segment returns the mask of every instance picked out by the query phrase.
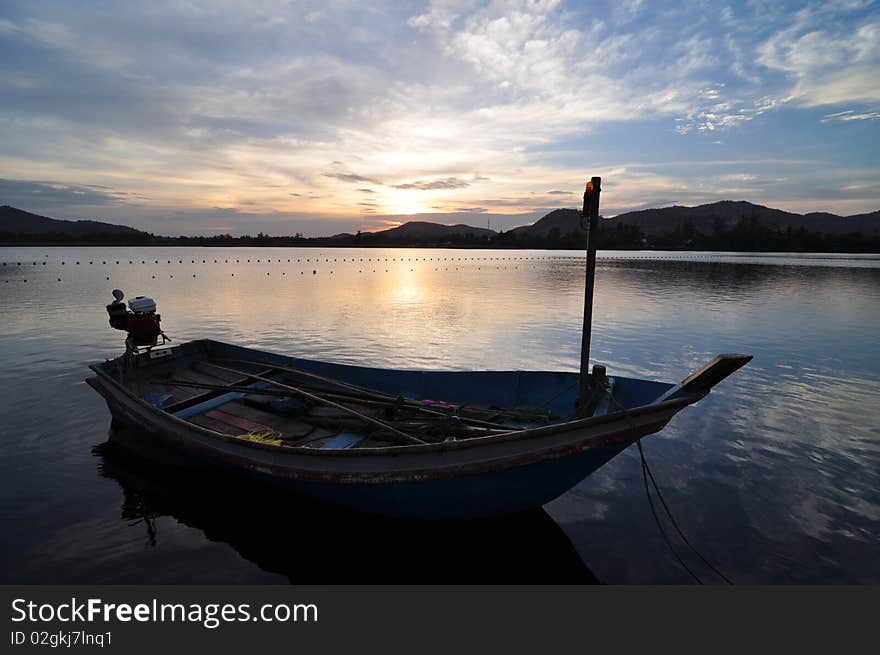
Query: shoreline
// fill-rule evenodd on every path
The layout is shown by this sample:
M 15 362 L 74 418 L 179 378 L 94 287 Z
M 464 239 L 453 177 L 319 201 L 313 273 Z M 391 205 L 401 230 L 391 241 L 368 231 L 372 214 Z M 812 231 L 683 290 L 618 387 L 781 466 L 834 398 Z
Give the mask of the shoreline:
M 125 247 L 160 248 L 302 248 L 375 249 L 389 248 L 402 249 L 456 250 L 482 250 L 568 252 L 582 250 L 578 248 L 564 248 L 518 247 L 501 245 L 445 244 L 441 245 L 412 243 L 401 244 L 279 244 L 179 243 L 139 243 L 123 242 L 105 243 L 83 242 L 60 243 L 56 242 L 0 242 L 0 248 L 35 247 L 52 248 L 75 247 L 106 248 Z M 711 250 L 684 248 L 621 248 L 599 248 L 598 252 L 664 253 L 668 252 L 685 253 L 726 253 L 730 254 L 743 253 L 754 255 L 880 255 L 880 250 L 779 250 L 715 249 Z

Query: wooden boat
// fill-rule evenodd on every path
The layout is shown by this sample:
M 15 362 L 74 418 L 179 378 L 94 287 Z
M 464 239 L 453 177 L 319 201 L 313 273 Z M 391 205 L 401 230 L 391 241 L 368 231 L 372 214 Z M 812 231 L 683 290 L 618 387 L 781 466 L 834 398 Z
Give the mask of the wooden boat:
M 135 298 L 142 314 L 126 314 L 121 292 L 108 308 L 112 326 L 124 329 L 130 318 L 138 324 L 136 333 L 130 329 L 125 355 L 90 367 L 96 375 L 86 381 L 106 399 L 113 418 L 140 429 L 144 438 L 125 438 L 124 446 L 142 454 L 256 477 L 298 492 L 355 509 L 392 516 L 449 519 L 499 515 L 539 506 L 564 493 L 641 437 L 661 430 L 677 412 L 703 398 L 713 386 L 752 359 L 745 355 L 722 355 L 678 384 L 606 375 L 604 367 L 587 369 L 595 248 L 588 248 L 581 372 L 501 371 L 422 371 L 379 369 L 302 359 L 206 340 L 153 350 L 152 346 L 162 333 L 152 298 Z M 598 178 L 592 178 L 584 196 L 584 215 L 590 217 L 590 233 L 594 233 L 598 212 Z
M 521 371 L 414 371 L 371 368 L 293 358 L 204 339 L 138 355 L 126 363 L 127 355 L 89 367 L 97 374 L 86 381 L 106 399 L 113 418 L 150 434 L 122 445 L 144 454 L 160 452 L 193 464 L 224 468 L 265 479 L 318 498 L 362 510 L 401 517 L 460 518 L 502 514 L 545 504 L 574 486 L 640 437 L 659 431 L 678 411 L 704 397 L 714 384 L 751 359 L 744 356 L 721 356 L 679 385 L 639 379 L 608 377 L 606 393 L 588 418 L 573 417 L 580 379 L 578 373 Z M 291 392 L 277 384 L 332 398 L 378 422 L 373 423 Z M 390 426 L 425 443 L 410 442 L 378 424 Z

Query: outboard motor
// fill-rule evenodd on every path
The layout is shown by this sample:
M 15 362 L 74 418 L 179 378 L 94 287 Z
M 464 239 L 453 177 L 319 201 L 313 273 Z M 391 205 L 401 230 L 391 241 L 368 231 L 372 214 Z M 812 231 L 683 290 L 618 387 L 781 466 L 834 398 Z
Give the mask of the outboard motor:
M 161 335 L 163 345 L 168 339 L 160 327 L 161 316 L 156 313 L 156 304 L 154 299 L 146 296 L 138 296 L 128 302 L 128 308 L 123 301 L 124 293 L 118 289 L 113 291 L 115 301 L 106 307 L 109 317 L 110 325 L 116 329 L 127 331 L 126 345 L 129 350 L 136 352 L 141 347 L 150 348 L 157 345 Z

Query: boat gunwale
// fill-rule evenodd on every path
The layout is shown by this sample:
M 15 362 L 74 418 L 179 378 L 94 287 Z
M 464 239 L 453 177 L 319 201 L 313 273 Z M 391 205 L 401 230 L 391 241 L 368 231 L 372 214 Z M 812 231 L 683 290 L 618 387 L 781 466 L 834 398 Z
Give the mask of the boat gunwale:
M 191 457 L 207 457 L 212 464 L 234 465 L 279 478 L 337 484 L 391 484 L 405 482 L 419 482 L 457 478 L 466 475 L 477 475 L 537 464 L 578 454 L 602 447 L 628 444 L 636 439 L 655 433 L 662 429 L 678 410 L 663 412 L 657 420 L 643 422 L 634 437 L 632 430 L 613 430 L 547 446 L 539 450 L 529 450 L 517 453 L 507 453 L 498 457 L 454 463 L 419 462 L 417 467 L 389 469 L 370 469 L 368 462 L 355 469 L 329 469 L 305 467 L 292 459 L 307 453 L 294 448 L 282 449 L 273 446 L 254 444 L 267 455 L 280 459 L 273 461 L 250 456 L 242 448 L 250 446 L 249 442 L 231 437 L 222 441 L 214 439 L 214 433 L 203 434 L 197 425 L 187 423 L 186 429 L 193 428 L 194 436 L 166 430 L 157 424 L 155 432 L 162 438 L 170 437 Z M 139 429 L 147 430 L 142 421 L 160 420 L 166 416 L 159 412 L 150 412 L 145 418 L 137 415 L 138 408 L 120 404 L 121 411 L 136 421 Z M 412 466 L 406 460 L 436 453 L 409 453 L 401 460 L 401 453 L 386 453 L 389 458 L 406 466 Z M 326 451 L 307 449 L 309 455 L 336 455 L 346 451 Z M 369 454 L 365 451 L 348 451 L 351 455 Z M 223 450 L 223 442 L 233 450 Z M 98 386 L 102 381 L 90 377 Z

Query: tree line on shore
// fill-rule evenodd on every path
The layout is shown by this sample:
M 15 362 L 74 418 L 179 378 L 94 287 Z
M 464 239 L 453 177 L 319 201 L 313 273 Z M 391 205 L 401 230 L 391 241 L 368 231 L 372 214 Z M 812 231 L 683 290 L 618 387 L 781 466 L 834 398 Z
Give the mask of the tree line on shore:
M 487 235 L 467 234 L 444 235 L 441 239 L 423 240 L 397 237 L 379 232 L 362 232 L 325 237 L 306 237 L 299 233 L 292 236 L 273 236 L 265 234 L 234 236 L 230 234 L 170 237 L 138 232 L 123 235 L 102 233 L 74 235 L 64 233 L 16 234 L 0 231 L 0 243 L 9 244 L 186 246 L 407 247 L 467 247 L 529 249 L 585 249 L 587 242 L 586 232 L 578 229 L 563 234 L 559 228 L 554 228 L 545 234 L 534 234 L 521 230 L 514 230 Z M 647 249 L 670 250 L 824 252 L 880 252 L 880 233 L 825 233 L 799 228 L 773 226 L 762 221 L 757 215 L 751 214 L 730 225 L 717 218 L 709 231 L 702 231 L 687 219 L 665 233 L 646 235 L 637 224 L 601 222 L 596 237 L 598 249 L 640 250 Z

